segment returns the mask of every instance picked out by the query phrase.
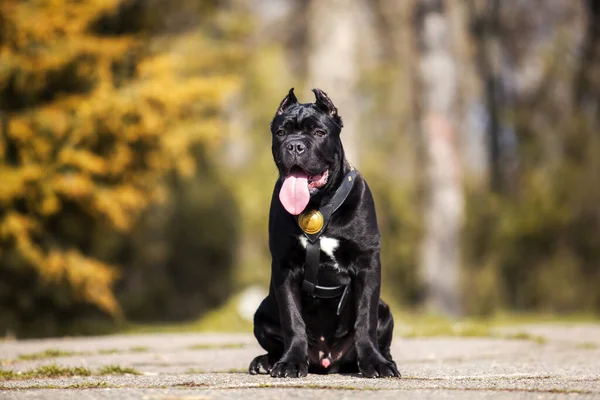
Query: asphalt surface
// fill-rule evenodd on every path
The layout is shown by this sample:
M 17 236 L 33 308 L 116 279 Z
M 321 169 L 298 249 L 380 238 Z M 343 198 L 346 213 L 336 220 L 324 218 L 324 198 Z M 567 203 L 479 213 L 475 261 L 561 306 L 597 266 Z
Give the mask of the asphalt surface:
M 600 324 L 580 325 L 536 325 L 507 328 L 502 332 L 514 339 L 454 337 L 410 338 L 394 338 L 392 353 L 403 375 L 401 379 L 366 379 L 358 375 L 312 375 L 299 379 L 274 379 L 266 375 L 252 376 L 245 372 L 252 357 L 264 353 L 250 334 L 169 334 L 117 336 L 0 342 L 0 399 L 210 399 L 230 398 L 263 399 L 321 399 L 325 397 L 355 399 L 466 399 L 600 399 Z M 53 378 L 27 377 L 29 371 L 52 363 L 62 367 L 86 367 L 91 375 Z M 134 369 L 138 374 L 99 375 L 100 369 L 108 365 Z M 8 376 L 7 371 L 13 371 L 16 375 Z

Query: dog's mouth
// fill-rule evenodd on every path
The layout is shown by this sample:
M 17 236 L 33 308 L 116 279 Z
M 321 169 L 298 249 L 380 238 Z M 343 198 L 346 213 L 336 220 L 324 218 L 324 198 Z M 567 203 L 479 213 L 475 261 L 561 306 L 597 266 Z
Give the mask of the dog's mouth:
M 298 215 L 305 209 L 310 199 L 310 195 L 313 194 L 327 183 L 328 177 L 328 170 L 323 171 L 320 175 L 309 175 L 301 168 L 296 166 L 291 169 L 289 173 L 284 179 L 279 195 L 280 202 L 288 212 L 293 215 Z
M 325 170 L 324 172 L 318 175 L 313 175 L 315 176 L 308 175 L 307 178 L 308 183 L 309 191 L 312 189 L 315 190 L 322 187 L 327 183 L 328 177 L 328 170 Z M 312 191 L 311 194 L 313 193 Z

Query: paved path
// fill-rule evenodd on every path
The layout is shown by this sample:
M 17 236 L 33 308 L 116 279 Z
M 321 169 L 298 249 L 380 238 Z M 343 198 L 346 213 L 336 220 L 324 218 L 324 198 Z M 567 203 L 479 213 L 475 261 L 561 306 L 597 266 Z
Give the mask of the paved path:
M 296 399 L 348 398 L 407 399 L 457 398 L 494 399 L 583 399 L 600 398 L 600 325 L 587 324 L 570 326 L 548 325 L 521 326 L 504 330 L 504 334 L 521 339 L 477 338 L 399 338 L 394 339 L 392 352 L 404 377 L 400 379 L 364 379 L 357 375 L 313 375 L 300 379 L 273 379 L 267 376 L 250 376 L 245 371 L 251 359 L 262 352 L 250 334 L 162 334 L 0 342 L 0 399 L 166 399 L 201 399 L 224 398 L 269 399 L 283 398 Z M 40 367 L 53 364 L 63 367 L 85 367 L 88 375 L 57 378 L 39 378 Z M 117 367 L 134 369 L 139 375 L 121 374 Z M 108 365 L 115 375 L 100 375 L 101 368 Z

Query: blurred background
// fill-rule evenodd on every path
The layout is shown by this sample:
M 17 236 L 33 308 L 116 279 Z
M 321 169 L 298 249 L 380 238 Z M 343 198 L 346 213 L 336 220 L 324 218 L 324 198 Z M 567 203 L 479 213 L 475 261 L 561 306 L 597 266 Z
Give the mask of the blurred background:
M 397 310 L 434 313 L 452 317 L 491 317 L 499 313 L 600 314 L 600 0 L 401 0 L 1 0 L 0 5 L 0 335 L 21 337 L 112 332 L 134 326 L 183 322 L 202 330 L 250 330 L 253 310 L 266 291 L 270 273 L 267 234 L 268 205 L 277 174 L 271 157 L 269 124 L 279 102 L 293 86 L 301 102 L 313 102 L 312 87 L 328 92 L 346 123 L 342 136 L 349 160 L 360 169 L 374 192 L 382 235 L 383 295 Z

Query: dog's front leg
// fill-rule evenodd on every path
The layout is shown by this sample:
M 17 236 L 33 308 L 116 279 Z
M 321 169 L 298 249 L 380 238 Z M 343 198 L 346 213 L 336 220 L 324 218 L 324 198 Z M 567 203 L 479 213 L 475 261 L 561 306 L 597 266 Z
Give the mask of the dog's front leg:
M 308 371 L 308 344 L 306 330 L 306 326 L 301 314 L 301 290 L 299 284 L 293 277 L 291 272 L 287 268 L 283 269 L 279 266 L 276 266 L 273 282 L 274 284 L 275 295 L 277 300 L 284 344 L 284 352 L 280 360 L 274 364 L 271 373 L 271 377 L 303 377 L 307 375 Z
M 358 367 L 363 376 L 370 378 L 379 377 L 396 377 L 400 376 L 399 372 L 394 362 L 386 359 L 381 353 L 378 346 L 377 340 L 378 307 L 380 296 L 381 269 L 380 265 L 379 254 L 377 253 L 372 256 L 367 265 L 359 269 L 353 281 L 352 285 L 356 300 L 356 319 L 355 323 L 357 359 L 358 363 Z

